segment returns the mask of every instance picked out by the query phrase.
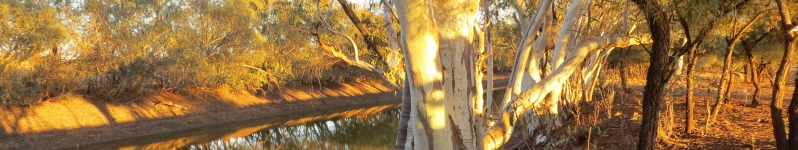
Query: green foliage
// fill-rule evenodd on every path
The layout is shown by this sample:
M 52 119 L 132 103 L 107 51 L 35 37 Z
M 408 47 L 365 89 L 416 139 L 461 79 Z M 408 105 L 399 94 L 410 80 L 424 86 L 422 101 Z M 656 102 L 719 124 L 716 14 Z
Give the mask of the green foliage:
M 504 21 L 496 21 L 492 28 L 493 37 L 492 40 L 493 47 L 494 66 L 494 70 L 499 71 L 510 71 L 514 64 L 516 54 L 518 50 L 518 45 L 520 42 L 520 38 L 516 37 L 520 32 L 518 25 L 514 24 Z
M 36 60 L 29 63 L 24 63 L 11 66 L 6 66 L 4 71 L 0 72 L 0 87 L 0 101 L 3 104 L 31 104 L 37 101 L 61 95 L 76 89 L 79 87 L 79 77 L 74 76 L 79 73 L 71 68 L 75 68 L 74 64 L 68 64 L 54 60 Z
M 370 72 L 345 64 L 317 49 L 311 35 L 296 31 L 313 29 L 319 20 L 314 1 L 256 1 L 252 0 L 192 1 L 117 1 L 95 0 L 78 3 L 27 1 L 0 1 L 0 38 L 9 39 L 0 41 L 0 80 L 0 101 L 4 104 L 30 104 L 69 92 L 83 92 L 96 99 L 124 102 L 161 91 L 185 91 L 203 87 L 229 86 L 239 90 L 257 91 L 301 84 L 350 81 L 363 76 L 371 76 Z M 381 17 L 366 10 L 356 10 L 371 29 L 373 37 L 385 39 Z M 330 7 L 331 26 L 346 33 L 357 33 L 339 7 Z M 330 40 L 328 44 L 338 47 L 347 54 L 351 54 L 349 42 L 324 30 L 321 34 Z M 361 50 L 361 60 L 379 64 L 376 55 L 369 51 Z M 331 1 L 321 1 L 322 8 L 327 8 Z M 365 43 L 357 43 L 362 50 L 366 48 Z M 353 36 L 360 42 L 363 36 Z

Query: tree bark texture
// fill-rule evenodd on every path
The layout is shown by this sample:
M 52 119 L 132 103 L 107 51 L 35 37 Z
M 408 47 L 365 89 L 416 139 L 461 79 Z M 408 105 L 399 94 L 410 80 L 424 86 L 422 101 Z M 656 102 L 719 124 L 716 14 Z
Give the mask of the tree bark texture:
M 647 81 L 644 89 L 643 100 L 643 108 L 642 121 L 637 148 L 639 150 L 651 150 L 656 149 L 657 145 L 656 141 L 659 116 L 660 103 L 665 96 L 666 92 L 664 88 L 668 81 L 670 76 L 669 61 L 669 57 L 668 53 L 670 48 L 670 21 L 667 16 L 662 7 L 657 5 L 655 1 L 647 0 L 633 0 L 644 12 L 649 25 L 651 36 L 654 41 L 651 52 L 650 61 L 648 72 L 646 77 Z
M 406 70 L 409 75 L 411 99 L 411 115 L 415 115 L 416 119 L 411 120 L 411 127 L 414 135 L 413 142 L 415 149 L 477 149 L 480 145 L 475 127 L 477 123 L 473 104 L 481 101 L 481 97 L 476 96 L 475 69 L 476 48 L 474 42 L 476 11 L 479 1 L 456 0 L 452 1 L 437 1 L 412 0 L 408 1 L 397 1 L 395 5 L 402 28 L 403 50 L 407 50 L 407 59 Z
M 788 138 L 786 134 L 785 127 L 785 123 L 782 116 L 782 104 L 785 97 L 783 89 L 786 83 L 788 75 L 793 64 L 791 59 L 795 49 L 798 38 L 796 38 L 795 34 L 791 34 L 791 30 L 793 27 L 792 21 L 789 14 L 790 12 L 788 7 L 783 0 L 775 0 L 777 4 L 781 18 L 781 33 L 783 37 L 783 45 L 784 51 L 778 71 L 776 72 L 772 95 L 773 99 L 770 105 L 771 111 L 772 122 L 774 130 L 774 134 L 776 141 L 776 147 L 781 150 L 792 149 L 798 149 L 798 132 L 791 132 Z M 792 119 L 798 120 L 798 112 L 794 109 L 798 109 L 795 98 L 791 100 L 790 110 L 788 110 L 788 116 Z M 798 123 L 794 122 L 791 122 L 790 131 L 798 131 Z
M 688 51 L 688 60 L 685 77 L 686 79 L 686 84 L 687 90 L 685 99 L 687 106 L 687 111 L 685 123 L 685 133 L 690 134 L 692 133 L 695 118 L 694 117 L 695 104 L 695 100 L 693 99 L 695 86 L 693 82 L 695 65 L 695 60 L 697 59 L 696 50 L 695 48 L 690 48 Z

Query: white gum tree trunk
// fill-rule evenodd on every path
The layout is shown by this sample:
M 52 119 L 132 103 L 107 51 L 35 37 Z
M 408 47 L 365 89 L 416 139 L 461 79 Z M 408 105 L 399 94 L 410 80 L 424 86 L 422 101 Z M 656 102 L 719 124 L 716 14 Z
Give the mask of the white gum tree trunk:
M 411 107 L 411 115 L 417 117 L 409 121 L 413 136 L 414 149 L 479 149 L 479 135 L 475 128 L 478 124 L 472 120 L 476 120 L 475 110 L 473 104 L 482 103 L 481 98 L 476 96 L 475 58 L 474 29 L 477 9 L 479 1 L 460 0 L 442 1 L 410 0 L 406 1 L 397 1 L 395 5 L 401 26 L 404 49 L 407 53 L 406 58 L 408 62 L 406 66 L 410 83 Z
M 571 33 L 576 22 L 585 13 L 581 9 L 585 3 L 581 0 L 573 1 L 561 25 L 557 25 L 551 14 L 551 0 L 542 0 L 533 18 L 525 28 L 508 87 L 496 121 L 485 127 L 480 122 L 484 110 L 481 105 L 483 97 L 479 96 L 480 80 L 476 69 L 477 51 L 476 11 L 479 6 L 479 1 L 459 0 L 442 1 L 426 0 L 396 1 L 395 6 L 401 29 L 403 51 L 405 55 L 408 84 L 411 102 L 411 115 L 407 133 L 412 135 L 404 145 L 404 149 L 498 149 L 508 140 L 513 132 L 513 127 L 521 115 L 542 103 L 548 94 L 555 98 L 546 106 L 550 113 L 558 114 L 559 106 L 571 105 L 578 100 L 571 99 L 560 103 L 561 89 L 569 89 L 571 95 L 580 95 L 582 91 L 573 89 L 567 83 L 579 80 L 588 83 L 594 81 L 607 55 L 613 48 L 650 43 L 650 38 L 633 38 L 628 35 L 607 35 L 575 41 L 568 41 L 587 35 Z M 552 47 L 555 57 L 546 59 L 543 52 Z M 574 78 L 573 73 L 588 74 L 584 79 Z M 551 71 L 542 69 L 549 69 L 542 63 L 550 63 L 553 67 Z M 537 121 L 535 127 L 545 122 Z M 588 59 L 590 53 L 594 53 L 592 57 Z
M 516 95 L 520 94 L 522 90 L 523 81 L 526 79 L 528 85 L 531 85 L 534 78 L 526 71 L 530 61 L 529 59 L 532 54 L 531 52 L 534 45 L 534 41 L 535 31 L 539 28 L 541 20 L 544 16 L 545 13 L 537 13 L 534 18 L 534 19 L 527 29 L 524 29 L 523 37 L 522 42 L 519 47 L 520 48 L 516 55 L 516 60 L 514 64 L 513 71 L 510 78 L 505 95 L 506 95 L 502 101 L 502 105 L 506 105 L 509 100 L 514 99 Z M 539 12 L 547 12 L 550 7 L 549 6 L 551 2 L 550 0 L 544 0 L 539 8 Z M 501 108 L 501 111 L 508 111 L 503 108 Z M 536 56 L 532 56 L 533 58 Z
M 578 43 L 570 54 L 564 59 L 564 63 L 550 75 L 546 77 L 529 89 L 525 91 L 516 99 L 511 101 L 504 108 L 510 110 L 510 109 L 519 111 L 504 111 L 500 114 L 496 123 L 492 125 L 482 137 L 486 149 L 494 149 L 500 147 L 503 143 L 507 141 L 512 133 L 512 126 L 514 122 L 524 111 L 529 110 L 542 101 L 546 94 L 561 87 L 577 69 L 591 51 L 607 48 L 618 47 L 626 47 L 632 45 L 637 45 L 651 43 L 650 38 L 638 39 L 623 35 L 617 35 L 615 36 L 606 36 L 586 39 Z

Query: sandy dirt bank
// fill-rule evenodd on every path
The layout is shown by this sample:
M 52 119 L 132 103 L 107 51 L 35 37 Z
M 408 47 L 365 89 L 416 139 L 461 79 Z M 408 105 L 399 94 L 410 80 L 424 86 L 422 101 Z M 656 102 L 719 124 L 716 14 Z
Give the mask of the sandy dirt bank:
M 109 143 L 165 134 L 226 124 L 273 117 L 287 116 L 310 112 L 344 108 L 348 107 L 387 104 L 398 104 L 401 100 L 401 93 L 394 92 L 390 86 L 376 81 L 360 81 L 362 82 L 326 84 L 322 87 L 318 86 L 311 86 L 280 90 L 269 94 L 261 95 L 238 91 L 229 88 L 207 89 L 197 89 L 190 92 L 175 93 L 171 92 L 163 92 L 127 103 L 108 103 L 87 98 L 77 94 L 67 95 L 32 106 L 0 106 L 0 149 L 60 149 L 69 148 L 78 149 Z M 495 79 L 497 88 L 505 86 L 508 73 L 501 73 Z

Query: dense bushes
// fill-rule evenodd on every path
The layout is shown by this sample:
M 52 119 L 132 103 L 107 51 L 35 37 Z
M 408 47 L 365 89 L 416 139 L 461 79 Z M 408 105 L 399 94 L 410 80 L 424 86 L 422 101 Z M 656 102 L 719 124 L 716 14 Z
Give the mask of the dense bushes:
M 313 22 L 319 21 L 312 11 L 300 4 L 286 1 L 267 2 L 263 1 L 221 1 L 217 2 L 189 1 L 158 3 L 154 1 L 101 1 L 80 3 L 12 1 L 0 1 L 0 20 L 5 21 L 0 26 L 0 38 L 9 40 L 0 40 L 0 102 L 5 105 L 12 104 L 30 104 L 70 92 L 82 94 L 92 99 L 125 102 L 161 91 L 185 91 L 203 87 L 229 86 L 239 90 L 266 90 L 302 84 L 347 81 L 372 74 L 364 70 L 345 64 L 317 49 L 313 41 L 308 41 L 310 36 L 296 31 L 313 28 Z M 329 39 L 327 44 L 343 48 L 349 55 L 348 42 L 336 37 L 324 37 Z M 381 17 L 367 16 L 370 27 L 381 27 Z M 347 28 L 341 23 L 333 22 L 331 26 L 348 33 L 356 33 L 355 28 Z M 361 51 L 361 60 L 377 64 L 372 54 L 367 51 Z M 328 15 L 332 19 L 341 20 L 343 12 Z
M 78 92 L 94 98 L 116 102 L 126 102 L 147 95 L 156 93 L 160 91 L 182 91 L 202 87 L 208 87 L 212 88 L 224 85 L 240 90 L 247 90 L 251 91 L 266 90 L 295 85 L 351 81 L 359 77 L 368 76 L 370 72 L 350 66 L 333 58 L 322 57 L 299 59 L 287 59 L 283 57 L 279 58 L 271 55 L 250 55 L 246 57 L 216 58 L 208 58 L 197 55 L 186 54 L 175 57 L 136 57 L 129 61 L 107 62 L 103 65 L 90 65 L 80 66 L 76 64 L 90 63 L 86 60 L 54 61 L 36 61 L 6 65 L 0 75 L 0 98 L 3 104 L 29 104 L 71 92 Z
M 78 88 L 80 83 L 79 77 L 75 76 L 79 73 L 67 68 L 73 68 L 74 64 L 66 64 L 55 61 L 42 61 L 40 62 L 34 61 L 34 63 L 25 62 L 25 63 L 10 64 L 5 62 L 0 62 L 0 80 L 0 101 L 4 104 L 28 104 L 36 101 L 58 96 L 74 90 Z

